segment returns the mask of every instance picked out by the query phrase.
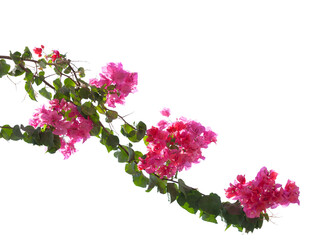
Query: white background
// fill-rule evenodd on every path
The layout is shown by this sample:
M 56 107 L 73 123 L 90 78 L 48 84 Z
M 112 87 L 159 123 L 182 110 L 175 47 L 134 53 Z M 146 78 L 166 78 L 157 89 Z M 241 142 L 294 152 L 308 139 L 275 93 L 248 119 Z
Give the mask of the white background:
M 198 187 L 202 193 L 216 192 L 225 200 L 224 189 L 240 174 L 246 174 L 246 179 L 252 180 L 261 167 L 265 166 L 279 173 L 277 181 L 284 185 L 288 179 L 294 180 L 300 188 L 300 206 L 279 207 L 270 212 L 272 223 L 265 222 L 263 228 L 251 234 L 242 234 L 232 228 L 224 232 L 225 226 L 220 220 L 218 225 L 205 222 L 188 213 L 175 203 L 170 205 L 166 196 L 154 192 L 148 193 L 132 184 L 131 177 L 124 172 L 124 167 L 93 138 L 78 147 L 79 151 L 68 160 L 64 160 L 60 152 L 54 155 L 46 154 L 44 148 L 17 142 L 0 141 L 0 239 L 126 239 L 209 239 L 275 239 L 311 236 L 319 236 L 321 187 L 320 176 L 322 121 L 321 109 L 322 19 L 320 1 L 240 1 L 120 1 L 1 1 L 0 55 L 9 55 L 9 50 L 22 52 L 25 46 L 38 47 L 43 44 L 48 53 L 54 49 L 66 54 L 80 66 L 86 66 L 88 78 L 98 76 L 101 66 L 111 61 L 123 63 L 125 69 L 139 73 L 138 92 L 128 97 L 125 107 L 117 108 L 122 115 L 133 113 L 126 118 L 130 122 L 143 120 L 150 127 L 162 118 L 159 112 L 163 107 L 170 107 L 173 119 L 182 116 L 199 121 L 218 133 L 218 142 L 205 151 L 206 160 L 179 175 L 189 186 Z M 33 102 L 24 94 L 24 80 L 1 78 L 0 124 L 27 124 L 35 108 L 40 107 L 44 101 L 39 96 L 39 102 Z

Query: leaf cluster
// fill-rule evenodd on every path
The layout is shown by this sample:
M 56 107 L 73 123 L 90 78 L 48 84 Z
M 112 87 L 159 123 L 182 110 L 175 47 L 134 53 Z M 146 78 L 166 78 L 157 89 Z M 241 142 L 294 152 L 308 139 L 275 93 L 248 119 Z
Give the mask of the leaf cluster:
M 51 153 L 55 153 L 59 148 L 60 150 L 60 140 L 58 135 L 53 134 L 51 129 L 46 127 L 42 128 L 38 127 L 39 128 L 35 128 L 31 126 L 15 125 L 16 126 L 12 127 L 9 125 L 5 125 L 0 127 L 1 129 L 0 134 L 0 138 L 3 138 L 8 141 L 11 140 L 15 141 L 22 140 L 27 143 L 40 146 L 46 146 L 47 148 L 47 152 Z

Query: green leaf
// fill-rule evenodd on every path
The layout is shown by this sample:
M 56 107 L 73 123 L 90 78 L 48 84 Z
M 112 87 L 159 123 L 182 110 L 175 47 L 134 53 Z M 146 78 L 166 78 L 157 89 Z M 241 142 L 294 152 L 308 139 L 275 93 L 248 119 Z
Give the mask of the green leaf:
M 195 214 L 199 209 L 199 200 L 200 200 L 202 196 L 200 192 L 196 190 L 192 190 L 184 194 L 183 192 L 179 193 L 178 199 L 177 200 L 178 204 L 189 212 Z
M 138 162 L 140 157 L 143 157 L 143 153 L 139 151 L 135 151 L 134 154 L 134 159 L 137 163 Z
M 39 93 L 43 96 L 49 100 L 53 99 L 52 98 L 52 94 L 51 93 L 47 91 L 45 87 L 43 87 L 40 91 L 39 89 Z
M 167 186 L 167 190 L 170 202 L 171 203 L 175 201 L 176 200 L 179 193 L 179 191 L 178 186 L 174 183 L 169 183 L 168 181 Z
M 209 214 L 211 214 L 217 216 L 219 215 L 221 210 L 222 206 L 220 198 L 217 194 L 212 193 L 209 195 L 204 196 L 200 199 L 199 204 L 199 206 L 201 210 Z
M 24 80 L 32 82 L 32 81 L 34 77 L 33 73 L 28 69 L 25 73 L 25 77 Z
M 123 124 L 121 127 L 121 132 L 124 136 L 129 137 L 133 136 L 134 134 L 135 136 L 135 132 L 133 132 L 133 128 L 128 124 Z
M 180 193 L 181 191 L 186 197 L 187 195 L 187 193 L 193 190 L 194 190 L 194 189 L 186 185 L 184 181 L 181 179 L 178 180 L 179 186 Z
M 144 176 L 142 172 L 140 172 L 131 176 L 133 176 L 133 181 L 135 185 L 140 187 L 145 188 L 149 182 L 149 179 L 148 178 Z
M 178 195 L 177 202 L 179 205 L 190 213 L 195 214 L 198 210 L 199 209 L 195 209 L 191 207 L 190 206 L 186 199 L 185 195 L 182 193 L 181 193 Z
M 108 133 L 104 130 L 103 129 L 101 136 L 101 140 L 100 142 L 104 145 L 105 145 L 109 153 L 112 150 L 118 149 L 117 148 L 119 144 L 119 138 L 111 133 Z
M 83 103 L 81 107 L 81 111 L 88 116 L 90 116 L 96 113 L 96 110 L 92 103 L 89 101 L 84 103 Z
M 102 127 L 98 124 L 96 124 L 94 123 L 93 127 L 90 132 L 90 135 L 93 136 L 98 136 L 101 132 Z
M 22 56 L 23 59 L 31 59 L 32 55 L 32 54 L 28 47 L 26 46 L 24 50 L 24 52 Z
M 128 156 L 126 152 L 122 149 L 119 150 L 114 153 L 114 156 L 119 160 L 117 161 L 121 163 L 128 162 Z M 125 146 L 122 147 L 126 148 Z
M 40 71 L 38 74 L 38 76 L 35 75 L 34 78 L 34 80 L 38 87 L 45 79 L 44 74 L 45 74 L 44 71 Z
M 93 123 L 99 123 L 100 118 L 99 114 L 95 111 L 95 113 L 91 115 L 90 114 L 90 119 L 91 119 Z
M 116 119 L 117 119 L 118 116 L 118 112 L 117 112 L 113 110 L 108 110 L 106 113 L 106 122 L 110 123 L 111 122 Z
M 56 98 L 61 99 L 63 98 L 67 100 L 71 99 L 70 98 L 70 89 L 65 86 L 63 86 L 57 90 L 57 95 L 58 95 L 60 96 Z
M 70 66 L 68 66 L 64 71 L 65 74 L 69 74 L 71 71 L 72 70 Z
M 130 162 L 134 160 L 135 158 L 135 153 L 133 149 L 129 146 L 127 149 L 128 153 L 128 161 Z
M 35 132 L 35 128 L 34 127 L 29 125 L 25 127 L 22 125 L 19 127 L 24 131 L 31 135 Z
M 227 226 L 232 224 L 232 225 L 236 226 L 234 225 L 241 225 L 245 216 L 241 215 L 233 215 L 229 214 L 227 210 L 224 207 L 222 210 L 222 214 L 221 214 L 225 221 L 227 225 Z
M 32 136 L 32 144 L 37 145 L 42 145 L 40 139 L 41 128 L 39 127 L 37 128 L 36 128 L 34 132 L 33 132 L 31 136 Z
M 11 50 L 10 52 L 10 56 L 16 65 L 18 65 L 22 62 L 21 58 L 21 54 L 22 53 L 18 52 L 17 51 L 12 54 Z
M 237 201 L 234 203 L 226 202 L 222 204 L 224 209 L 229 213 L 227 214 L 234 215 L 241 215 L 243 211 L 241 205 L 239 201 Z
M 85 71 L 83 67 L 79 67 L 81 68 L 78 68 L 78 72 L 80 77 L 82 78 L 85 77 Z
M 112 134 L 108 135 L 106 143 L 107 145 L 112 147 L 113 148 L 117 148 L 117 147 L 119 144 L 119 138 L 116 136 Z
M 148 136 L 146 136 L 148 135 L 144 136 L 143 140 L 145 145 L 148 146 L 149 144 L 149 142 L 147 140 Z
M 216 224 L 218 223 L 216 219 L 216 216 L 214 215 L 209 214 L 205 212 L 204 213 L 201 209 L 200 214 L 200 218 L 202 218 L 202 220 L 209 222 L 216 223 Z
M 43 58 L 41 59 L 40 60 L 39 58 L 38 63 L 41 68 L 46 68 L 47 64 L 46 60 Z
M 51 147 L 54 145 L 53 140 L 54 142 L 54 136 L 52 132 L 48 129 L 44 130 L 46 131 L 40 133 L 40 142 L 41 144 L 46 146 Z
M 90 89 L 86 87 L 81 87 L 83 88 L 80 88 L 78 93 L 81 98 L 86 99 L 90 98 L 91 94 Z
M 15 125 L 12 130 L 12 133 L 10 139 L 15 141 L 23 139 L 23 134 L 22 134 L 18 125 Z
M 23 139 L 25 142 L 30 144 L 34 142 L 33 141 L 32 138 L 33 140 L 32 135 L 29 135 L 29 134 L 25 132 L 23 135 Z
M 162 180 L 156 176 L 152 174 L 150 174 L 150 176 L 147 190 L 146 191 L 146 192 L 150 192 L 156 185 L 158 192 L 160 192 L 161 194 L 165 194 L 166 192 L 166 186 L 167 186 L 165 181 Z
M 136 137 L 139 142 L 145 135 L 147 129 L 146 124 L 141 121 L 137 124 L 137 128 L 136 126 L 137 130 Z
M 140 172 L 137 167 L 137 164 L 134 162 L 129 162 L 131 163 L 127 163 L 125 166 L 125 172 L 131 175 L 134 175 L 139 173 Z
M 54 80 L 53 83 L 54 86 L 56 90 L 57 90 L 62 87 L 62 84 L 60 79 L 58 78 Z
M 10 65 L 6 63 L 7 62 L 3 59 L 1 59 L 0 62 L 0 78 L 4 76 L 5 75 L 7 75 L 10 69 Z
M 143 122 L 139 122 L 137 125 L 136 129 L 133 129 L 135 128 L 128 124 L 126 124 L 122 125 L 121 129 L 121 133 L 125 136 L 132 142 L 138 142 L 144 138 L 146 130 L 146 126 Z
M 267 222 L 269 222 L 269 215 L 266 213 L 262 213 L 262 214 Z
M 59 150 L 61 146 L 60 137 L 57 135 L 53 135 L 53 145 L 49 146 L 48 145 L 47 152 L 50 153 L 54 153 L 58 150 Z
M 189 207 L 193 208 L 195 211 L 196 213 L 199 209 L 199 200 L 200 200 L 202 196 L 200 192 L 196 190 L 191 190 L 193 191 L 188 192 L 186 198 L 187 202 L 189 203 Z
M 64 81 L 64 85 L 68 88 L 72 88 L 76 86 L 75 82 L 71 79 L 70 78 L 66 78 Z
M 97 101 L 99 105 L 100 104 L 104 105 L 106 101 L 106 98 L 103 97 L 106 95 L 106 91 L 104 91 L 105 89 L 98 88 L 94 86 L 90 86 L 93 97 L 93 99 L 91 100 Z M 101 112 L 103 113 L 106 111 Z
M 40 71 L 38 74 L 39 76 L 44 78 L 45 74 L 45 72 L 44 71 Z
M 37 85 L 38 86 L 42 83 L 44 79 L 42 79 L 42 78 L 38 76 L 34 76 L 34 81 Z
M 1 131 L 2 137 L 6 140 L 10 140 L 11 134 L 12 136 L 13 128 L 8 125 L 5 125 L 1 127 Z
M 29 95 L 30 99 L 32 99 L 32 100 L 36 101 L 35 94 L 35 92 L 32 86 L 32 82 L 33 81 L 27 80 L 25 84 L 25 89 L 26 91 Z

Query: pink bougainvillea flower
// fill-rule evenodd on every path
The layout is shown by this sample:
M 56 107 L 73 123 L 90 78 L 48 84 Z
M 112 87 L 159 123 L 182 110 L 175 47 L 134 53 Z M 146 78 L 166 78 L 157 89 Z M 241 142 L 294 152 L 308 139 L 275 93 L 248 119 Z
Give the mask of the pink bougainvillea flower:
M 287 206 L 291 203 L 295 203 L 300 204 L 299 197 L 299 188 L 295 184 L 295 182 L 288 180 L 288 181 L 284 188 L 282 188 L 282 185 L 275 183 L 276 178 L 278 174 L 272 170 L 268 171 L 266 167 L 263 167 L 258 173 L 255 179 L 251 181 L 247 182 L 244 175 L 238 175 L 236 180 L 233 185 L 231 183 L 229 188 L 225 190 L 227 198 L 232 198 L 239 201 L 243 207 L 245 213 L 248 218 L 255 218 L 259 217 L 262 212 L 266 213 L 266 209 L 271 208 L 275 208 L 280 205 Z
M 144 170 L 149 174 L 154 173 L 160 176 L 161 178 L 166 177 L 170 178 L 184 169 L 189 169 L 193 163 L 199 163 L 199 159 L 205 159 L 201 152 L 201 148 L 207 148 L 210 143 L 212 142 L 216 143 L 217 139 L 217 134 L 213 132 L 209 128 L 207 129 L 197 122 L 185 118 L 181 118 L 173 122 L 162 120 L 157 124 L 157 128 L 153 126 L 147 130 L 147 137 L 146 141 L 149 143 L 147 147 L 148 152 L 144 157 L 140 158 L 138 165 L 139 170 Z
M 48 107 L 44 106 L 36 111 L 31 120 L 30 118 L 29 124 L 34 127 L 42 127 L 44 126 L 53 128 L 53 132 L 55 135 L 59 135 L 61 144 L 60 150 L 66 160 L 70 155 L 76 151 L 74 144 L 81 141 L 84 142 L 90 137 L 90 132 L 93 126 L 92 121 L 83 117 L 78 111 L 75 105 L 69 102 L 66 102 L 63 98 L 60 102 L 57 98 L 49 102 L 50 106 Z
M 163 108 L 163 110 L 161 112 L 162 115 L 166 117 L 169 117 L 170 115 L 170 109 L 168 108 Z
M 42 44 L 41 47 L 42 48 L 36 48 L 36 46 L 33 50 L 34 53 L 38 55 L 38 57 L 41 57 L 42 55 L 42 51 L 44 47 L 43 46 Z
M 51 57 L 52 61 L 55 62 L 57 58 L 60 58 L 61 57 L 59 51 L 57 50 L 53 50 L 53 53 Z
M 134 93 L 136 90 L 138 74 L 130 72 L 123 69 L 123 65 L 120 63 L 108 63 L 106 66 L 102 67 L 102 73 L 100 73 L 100 79 L 90 79 L 89 83 L 99 88 L 103 87 L 107 90 L 106 101 L 109 107 L 115 107 L 115 104 L 124 104 L 126 98 L 130 93 Z

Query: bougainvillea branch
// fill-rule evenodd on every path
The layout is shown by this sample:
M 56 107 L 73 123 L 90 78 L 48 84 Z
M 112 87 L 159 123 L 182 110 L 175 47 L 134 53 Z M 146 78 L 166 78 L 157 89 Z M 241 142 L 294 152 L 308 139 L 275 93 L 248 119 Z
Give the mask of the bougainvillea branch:
M 98 78 L 85 80 L 85 71 L 83 67 L 78 68 L 64 55 L 57 50 L 53 50 L 49 54 L 44 52 L 45 46 L 32 49 L 37 59 L 33 58 L 33 54 L 27 46 L 23 52 L 10 52 L 9 56 L 0 56 L 0 78 L 7 76 L 17 77 L 22 76 L 25 82 L 25 89 L 31 99 L 37 101 L 38 93 L 50 102 L 38 108 L 30 119 L 29 125 L 17 125 L 11 126 L 7 124 L 0 126 L 0 138 L 15 141 L 22 140 L 27 143 L 40 146 L 46 146 L 48 154 L 60 151 L 66 160 L 76 152 L 76 145 L 84 142 L 91 137 L 97 137 L 108 152 L 112 152 L 120 163 L 125 163 L 125 172 L 131 175 L 135 185 L 145 189 L 147 193 L 155 188 L 160 194 L 168 194 L 170 203 L 177 202 L 183 209 L 195 215 L 198 211 L 201 219 L 208 222 L 217 223 L 218 217 L 227 224 L 226 229 L 231 226 L 235 227 L 240 231 L 251 232 L 262 227 L 264 220 L 269 221 L 269 217 L 265 210 L 281 205 L 286 206 L 293 202 L 299 204 L 299 189 L 294 182 L 289 180 L 284 188 L 279 184 L 275 183 L 277 173 L 264 167 L 259 172 L 254 181 L 246 182 L 245 175 L 238 175 L 237 180 L 226 189 L 226 197 L 236 200 L 232 203 L 227 201 L 223 202 L 217 193 L 203 194 L 197 188 L 188 186 L 178 175 L 183 169 L 187 170 L 205 158 L 202 154 L 202 149 L 208 148 L 209 144 L 217 142 L 217 134 L 208 127 L 204 127 L 201 123 L 182 117 L 170 122 L 170 109 L 165 108 L 160 112 L 166 119 L 161 120 L 148 130 L 145 123 L 141 121 L 131 124 L 115 110 L 118 104 L 125 104 L 125 98 L 130 94 L 136 92 L 138 79 L 138 74 L 124 69 L 122 63 L 109 63 L 103 67 Z M 123 145 L 114 130 L 104 125 L 102 117 L 109 126 L 117 119 L 121 119 L 123 123 L 119 132 L 129 141 Z M 146 153 L 135 150 L 135 144 L 142 141 L 146 144 L 147 149 Z M 35 68 L 29 68 L 25 62 L 34 62 Z M 11 64 L 7 64 L 6 60 L 10 60 Z

